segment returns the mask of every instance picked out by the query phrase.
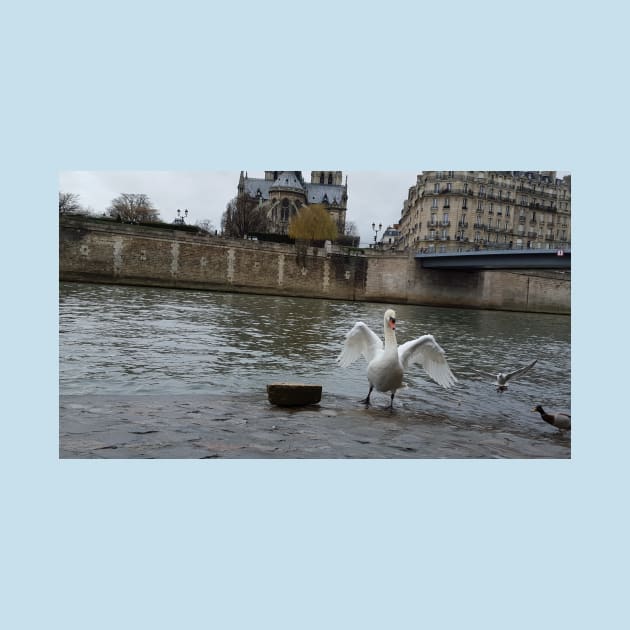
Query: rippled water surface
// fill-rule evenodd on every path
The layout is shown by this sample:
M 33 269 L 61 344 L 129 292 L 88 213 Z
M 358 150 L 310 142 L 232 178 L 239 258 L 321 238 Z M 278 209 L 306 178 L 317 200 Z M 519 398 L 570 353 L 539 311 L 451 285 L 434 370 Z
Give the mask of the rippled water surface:
M 345 370 L 334 364 L 347 331 L 360 319 L 382 336 L 384 304 L 118 286 L 65 283 L 60 284 L 60 394 L 148 394 L 197 395 L 205 393 L 235 395 L 264 391 L 267 383 L 288 380 L 323 384 L 324 394 L 352 406 L 367 394 L 366 365 L 362 360 Z M 421 367 L 415 365 L 405 377 L 409 387 L 396 393 L 395 405 L 399 414 L 419 410 L 485 428 L 518 429 L 536 434 L 551 431 L 530 408 L 539 403 L 552 410 L 570 411 L 570 318 L 565 316 L 394 305 L 397 315 L 397 337 L 399 343 L 430 332 L 443 347 L 459 384 L 446 391 L 428 379 Z M 474 369 L 494 372 L 520 367 L 535 358 L 539 361 L 533 370 L 512 383 L 507 394 L 497 394 L 490 380 L 475 374 Z M 374 392 L 374 405 L 386 407 L 390 397 Z

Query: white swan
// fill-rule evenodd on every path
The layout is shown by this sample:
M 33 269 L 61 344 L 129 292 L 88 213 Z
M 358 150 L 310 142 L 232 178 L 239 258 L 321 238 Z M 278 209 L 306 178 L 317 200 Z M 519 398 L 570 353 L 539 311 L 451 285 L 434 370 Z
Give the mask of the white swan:
M 414 363 L 421 363 L 430 378 L 447 389 L 457 382 L 448 365 L 444 351 L 437 343 L 432 335 L 425 335 L 398 346 L 395 333 L 396 323 L 396 314 L 391 308 L 384 313 L 384 343 L 364 322 L 357 322 L 346 336 L 344 346 L 336 361 L 343 367 L 347 367 L 363 355 L 368 363 L 367 374 L 369 385 L 368 395 L 363 401 L 366 405 L 370 405 L 370 396 L 374 388 L 381 392 L 391 392 L 391 408 L 396 390 L 403 386 L 402 382 L 404 370 Z
M 498 392 L 502 393 L 508 389 L 508 380 L 520 376 L 532 368 L 537 362 L 537 360 L 535 360 L 526 366 L 508 373 L 499 372 L 497 375 L 479 370 L 474 370 L 476 373 L 491 377 L 496 379 L 495 385 Z

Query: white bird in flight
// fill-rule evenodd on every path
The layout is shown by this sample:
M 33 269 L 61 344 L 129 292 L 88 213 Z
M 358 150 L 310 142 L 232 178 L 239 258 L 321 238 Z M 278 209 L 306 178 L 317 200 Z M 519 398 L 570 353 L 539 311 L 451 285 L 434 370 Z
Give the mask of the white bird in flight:
M 448 366 L 444 351 L 437 343 L 432 335 L 425 335 L 398 346 L 395 333 L 396 317 L 394 310 L 388 308 L 384 315 L 384 343 L 364 322 L 357 322 L 347 334 L 343 348 L 337 360 L 341 367 L 348 367 L 362 355 L 368 363 L 367 372 L 369 387 L 368 395 L 362 402 L 369 406 L 371 391 L 391 392 L 390 407 L 393 407 L 395 392 L 404 385 L 402 381 L 404 372 L 413 363 L 420 363 L 431 378 L 446 389 L 458 382 Z
M 500 372 L 496 374 L 478 370 L 472 370 L 478 373 L 492 378 L 496 378 L 496 382 L 494 384 L 497 388 L 497 392 L 503 393 L 502 392 L 508 389 L 508 381 L 521 375 L 528 371 L 536 364 L 537 360 L 534 361 L 523 367 L 508 373 Z

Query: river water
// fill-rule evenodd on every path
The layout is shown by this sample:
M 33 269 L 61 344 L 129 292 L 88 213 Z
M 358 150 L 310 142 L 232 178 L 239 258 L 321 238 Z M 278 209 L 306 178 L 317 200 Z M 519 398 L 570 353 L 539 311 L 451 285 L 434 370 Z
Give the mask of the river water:
M 213 457 L 506 457 L 570 458 L 570 433 L 561 433 L 530 410 L 538 403 L 552 411 L 571 411 L 571 355 L 570 318 L 565 316 L 282 297 L 61 282 L 59 298 L 60 408 L 60 452 L 62 457 L 203 457 L 206 451 Z M 360 319 L 382 337 L 383 313 L 387 305 L 396 309 L 398 343 L 431 332 L 443 348 L 459 384 L 447 391 L 431 381 L 420 366 L 412 366 L 405 379 L 409 387 L 396 393 L 393 412 L 388 409 L 390 395 L 373 393 L 369 410 L 357 402 L 367 395 L 366 365 L 362 359 L 346 369 L 335 365 L 347 331 Z M 281 381 L 316 383 L 324 387 L 319 409 L 287 412 L 271 406 L 266 399 L 266 384 Z M 519 367 L 537 358 L 534 370 L 511 382 L 508 392 L 498 394 L 489 379 L 473 370 L 504 371 Z M 223 422 L 221 440 L 204 430 L 220 417 Z M 264 428 L 285 434 L 281 444 L 265 439 Z M 177 432 L 190 443 L 177 444 Z M 125 430 L 137 437 L 126 441 Z M 393 440 L 399 450 L 389 449 Z M 96 440 L 100 433 L 108 440 Z

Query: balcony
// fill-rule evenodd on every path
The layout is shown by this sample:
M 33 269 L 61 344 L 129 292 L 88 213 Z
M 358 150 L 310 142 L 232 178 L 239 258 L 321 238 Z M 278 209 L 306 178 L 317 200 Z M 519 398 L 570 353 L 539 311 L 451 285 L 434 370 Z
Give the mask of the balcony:
M 467 228 L 468 226 L 468 222 L 463 221 L 459 221 L 457 225 L 461 228 Z
M 451 224 L 450 220 L 442 220 L 444 221 L 440 222 L 440 226 L 445 227 L 447 227 L 451 225 Z
M 527 232 L 527 237 L 533 239 L 537 238 L 537 232 L 533 231 L 529 231 L 531 232 Z

